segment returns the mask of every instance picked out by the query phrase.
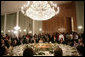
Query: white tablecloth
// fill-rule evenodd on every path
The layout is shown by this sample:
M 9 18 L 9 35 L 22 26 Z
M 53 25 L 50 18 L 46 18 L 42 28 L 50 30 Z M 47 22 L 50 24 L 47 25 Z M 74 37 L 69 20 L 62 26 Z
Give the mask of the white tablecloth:
M 51 48 L 54 47 L 55 48 L 56 46 L 59 46 L 63 50 L 63 56 L 73 56 L 74 54 L 75 56 L 79 56 L 78 52 L 75 47 L 72 47 L 68 45 L 58 44 L 56 42 L 55 44 L 51 44 L 51 45 L 53 45 L 52 47 L 49 47 Z M 24 45 L 20 45 L 15 47 L 13 47 L 13 49 L 12 50 L 10 50 L 10 54 L 12 54 L 12 56 L 23 56 L 23 51 L 24 51 L 24 49 L 28 46 L 28 47 L 32 47 L 33 49 L 36 49 L 33 47 L 38 44 L 24 44 Z M 42 52 L 45 53 L 45 55 L 34 55 L 34 56 L 54 56 L 54 54 L 51 54 L 48 49 L 48 51 L 41 51 Z M 46 43 L 44 43 L 44 46 Z M 38 43 L 41 44 L 41 43 Z M 43 45 L 43 44 L 42 44 Z M 50 44 L 49 44 L 50 45 Z M 40 50 L 39 51 L 40 51 Z

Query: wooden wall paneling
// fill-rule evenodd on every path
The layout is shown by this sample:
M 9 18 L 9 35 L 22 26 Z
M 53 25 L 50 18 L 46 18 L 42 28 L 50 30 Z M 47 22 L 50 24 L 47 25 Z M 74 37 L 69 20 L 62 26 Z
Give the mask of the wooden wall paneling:
M 42 26 L 44 31 L 46 31 L 47 29 L 46 28 L 47 26 L 49 34 L 50 33 L 52 33 L 58 31 L 58 29 L 62 27 L 66 29 L 66 32 L 70 30 L 68 30 L 68 26 L 67 22 L 66 17 L 73 17 L 74 25 L 74 30 L 77 31 L 77 26 L 76 15 L 75 2 L 71 2 L 71 3 L 64 4 L 59 6 L 60 8 L 60 13 L 52 18 L 48 20 L 42 22 L 43 26 Z M 70 28 L 69 27 L 69 29 L 70 29 Z

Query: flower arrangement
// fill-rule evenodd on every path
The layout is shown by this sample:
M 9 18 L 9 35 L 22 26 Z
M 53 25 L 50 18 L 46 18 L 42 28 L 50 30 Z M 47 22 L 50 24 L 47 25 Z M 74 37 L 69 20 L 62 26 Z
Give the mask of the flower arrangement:
M 35 55 L 33 56 L 53 56 L 55 48 L 57 48 L 59 46 L 63 51 L 63 56 L 70 56 L 74 55 L 79 56 L 79 55 L 75 47 L 73 47 L 66 45 L 54 43 L 37 43 L 33 44 L 26 44 L 14 47 L 12 48 L 14 49 L 10 50 L 10 53 L 14 55 L 11 56 L 23 56 L 23 52 L 26 48 L 30 47 L 35 51 Z

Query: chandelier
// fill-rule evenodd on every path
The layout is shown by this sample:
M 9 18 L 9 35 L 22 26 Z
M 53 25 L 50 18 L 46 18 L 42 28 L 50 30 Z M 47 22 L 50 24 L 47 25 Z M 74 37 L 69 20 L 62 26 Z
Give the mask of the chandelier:
M 51 19 L 51 18 L 59 13 L 59 6 L 58 8 L 57 3 L 55 3 L 52 1 L 27 1 L 27 3 L 21 7 L 21 12 L 25 15 L 34 20 L 46 20 Z

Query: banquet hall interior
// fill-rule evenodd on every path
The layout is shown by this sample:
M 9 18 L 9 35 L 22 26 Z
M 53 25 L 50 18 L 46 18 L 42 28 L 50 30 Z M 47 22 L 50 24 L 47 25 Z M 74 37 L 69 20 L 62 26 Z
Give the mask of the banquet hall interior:
M 1 44 L 0 55 L 5 56 L 83 56 L 84 54 L 84 1 L 1 1 Z

